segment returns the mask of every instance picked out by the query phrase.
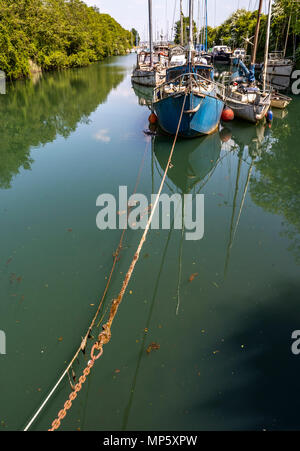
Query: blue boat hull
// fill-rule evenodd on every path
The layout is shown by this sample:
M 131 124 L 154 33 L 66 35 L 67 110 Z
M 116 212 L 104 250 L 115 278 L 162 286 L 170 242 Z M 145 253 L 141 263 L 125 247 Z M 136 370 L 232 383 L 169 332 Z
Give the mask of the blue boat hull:
M 182 120 L 179 131 L 179 136 L 190 138 L 203 135 L 208 135 L 214 132 L 217 128 L 219 124 L 224 106 L 223 102 L 215 97 L 207 95 L 203 97 L 192 93 L 187 95 Z M 185 94 L 177 94 L 158 101 L 153 104 L 154 110 L 157 116 L 160 127 L 168 134 L 175 135 L 176 133 L 182 110 Z

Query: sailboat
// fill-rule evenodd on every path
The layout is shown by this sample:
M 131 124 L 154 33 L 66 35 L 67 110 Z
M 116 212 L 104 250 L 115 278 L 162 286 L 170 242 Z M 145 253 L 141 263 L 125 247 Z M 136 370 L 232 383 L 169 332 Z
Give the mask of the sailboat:
M 274 108 L 280 109 L 284 109 L 289 105 L 292 100 L 293 99 L 289 97 L 277 92 L 273 92 L 271 96 L 271 106 Z
M 272 0 L 269 0 L 269 8 L 267 28 L 266 44 L 265 53 L 265 58 L 263 72 L 263 89 L 265 90 L 266 85 L 268 77 L 268 72 L 269 68 L 268 61 L 269 61 L 268 56 L 270 36 L 271 18 L 272 4 Z M 291 98 L 281 94 L 277 92 L 272 88 L 271 97 L 271 106 L 278 109 L 285 109 L 289 104 L 292 100 Z
M 152 17 L 152 0 L 148 0 L 149 24 L 149 30 L 150 52 L 142 51 L 137 54 L 137 64 L 134 69 L 132 75 L 132 82 L 141 85 L 151 87 L 156 87 L 164 83 L 166 75 L 165 58 L 159 52 L 154 56 L 153 45 L 153 40 Z
M 189 27 L 188 62 L 186 65 L 172 67 L 167 70 L 167 78 L 165 83 L 154 91 L 154 96 L 153 109 L 157 116 L 159 125 L 165 133 L 175 135 L 180 121 L 179 135 L 185 138 L 192 138 L 197 136 L 210 134 L 217 130 L 224 106 L 224 93 L 218 84 L 213 81 L 213 67 L 203 64 L 194 64 L 194 57 L 193 30 L 193 0 L 189 0 L 189 16 L 190 20 Z
M 292 13 L 290 13 L 288 23 L 286 34 L 285 47 L 283 52 L 277 51 L 269 54 L 268 64 L 267 65 L 267 75 L 271 82 L 276 77 L 290 78 L 295 65 L 292 59 L 286 57 L 287 48 L 290 29 L 291 23 Z
M 263 4 L 263 0 L 260 0 L 259 5 L 258 16 L 255 33 L 253 49 L 250 69 L 247 68 L 243 61 L 239 59 L 235 61 L 238 66 L 238 73 L 233 75 L 231 82 L 227 89 L 227 94 L 226 105 L 234 111 L 235 117 L 248 121 L 252 123 L 257 123 L 265 117 L 271 105 L 271 94 L 267 92 L 264 84 L 264 89 L 260 91 L 255 79 L 255 69 L 256 57 L 258 45 L 258 41 Z
M 284 52 L 280 52 L 276 51 L 278 52 L 273 52 L 269 54 L 269 59 L 267 69 L 267 73 L 270 78 L 274 76 L 276 77 L 280 76 L 285 77 L 291 77 L 291 75 L 295 65 L 293 61 L 291 59 L 287 58 L 284 56 Z

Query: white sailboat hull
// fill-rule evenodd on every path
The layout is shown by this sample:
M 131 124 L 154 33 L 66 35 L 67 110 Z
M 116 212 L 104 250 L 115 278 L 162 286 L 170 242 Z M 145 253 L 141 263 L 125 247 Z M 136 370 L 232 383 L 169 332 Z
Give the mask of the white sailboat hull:
M 164 71 L 150 70 L 138 69 L 134 69 L 132 76 L 132 81 L 137 84 L 144 86 L 151 87 L 156 87 L 164 83 L 166 76 L 166 72 Z
M 291 78 L 289 77 L 271 75 L 267 75 L 267 83 L 272 85 L 275 89 L 280 90 L 285 90 L 289 88 L 291 82 Z
M 292 63 L 288 64 L 280 63 L 274 63 L 276 64 L 269 63 L 267 67 L 267 75 L 279 76 L 290 77 L 292 73 L 294 66 L 294 64 Z
M 272 94 L 271 99 L 271 106 L 274 108 L 280 109 L 284 109 L 289 105 L 292 100 L 290 97 L 285 96 L 281 94 Z

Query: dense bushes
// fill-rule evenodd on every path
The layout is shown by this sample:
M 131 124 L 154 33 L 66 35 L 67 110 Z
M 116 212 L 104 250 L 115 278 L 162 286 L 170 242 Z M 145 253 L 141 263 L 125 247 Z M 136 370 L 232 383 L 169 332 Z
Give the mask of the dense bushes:
M 30 59 L 46 70 L 83 66 L 102 59 L 107 56 L 123 54 L 131 47 L 132 39 L 132 34 L 120 26 L 113 18 L 106 14 L 101 14 L 97 8 L 88 6 L 80 0 L 0 0 L 0 70 L 4 71 L 10 79 L 14 79 L 29 75 L 29 63 Z

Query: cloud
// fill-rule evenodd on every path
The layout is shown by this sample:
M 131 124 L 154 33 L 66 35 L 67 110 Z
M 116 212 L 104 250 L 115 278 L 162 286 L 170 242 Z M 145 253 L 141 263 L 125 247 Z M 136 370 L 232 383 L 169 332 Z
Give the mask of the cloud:
M 111 137 L 107 134 L 110 132 L 106 129 L 102 129 L 98 131 L 94 136 L 95 139 L 104 143 L 109 143 L 111 141 Z

